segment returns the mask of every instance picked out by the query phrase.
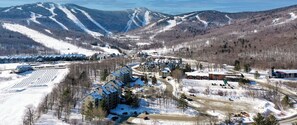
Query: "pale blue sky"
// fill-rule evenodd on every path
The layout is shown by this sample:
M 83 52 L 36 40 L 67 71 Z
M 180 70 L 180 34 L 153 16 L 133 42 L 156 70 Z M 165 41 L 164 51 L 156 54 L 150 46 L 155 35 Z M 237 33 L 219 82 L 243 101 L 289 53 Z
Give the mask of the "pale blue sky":
M 271 9 L 276 8 L 293 5 L 297 4 L 297 0 L 0 0 L 0 7 L 6 7 L 15 5 L 19 5 L 31 3 L 42 2 L 46 2 L 67 3 L 71 3 L 91 8 L 102 10 L 120 10 L 133 8 L 140 7 L 145 7 L 153 10 L 171 14 L 176 14 L 194 11 L 207 10 L 215 10 L 227 12 L 255 11 Z

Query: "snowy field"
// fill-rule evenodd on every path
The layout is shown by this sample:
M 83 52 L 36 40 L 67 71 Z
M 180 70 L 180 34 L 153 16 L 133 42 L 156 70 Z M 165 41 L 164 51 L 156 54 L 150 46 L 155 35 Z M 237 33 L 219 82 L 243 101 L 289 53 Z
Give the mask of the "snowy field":
M 0 67 L 0 71 L 5 70 L 11 70 L 15 69 L 18 65 L 23 65 L 20 63 L 8 63 L 4 64 L 1 64 Z
M 151 114 L 163 114 L 178 115 L 191 116 L 195 116 L 199 113 L 195 110 L 190 108 L 188 108 L 184 111 L 181 109 L 177 107 L 177 102 L 173 100 L 169 100 L 166 102 L 162 102 L 162 99 L 157 99 L 153 100 L 149 99 L 141 99 L 140 103 L 140 107 L 136 108 L 123 104 L 119 104 L 116 108 L 111 110 L 111 114 L 112 113 L 119 115 L 123 115 L 124 112 L 127 112 L 128 114 L 132 114 L 135 112 L 139 113 L 137 114 L 143 113 L 146 111 Z
M 191 89 L 195 90 L 197 94 L 202 93 L 208 88 L 210 89 L 210 93 L 213 94 L 217 94 L 219 90 L 220 91 L 225 91 L 229 93 L 231 95 L 240 95 L 246 91 L 238 87 L 238 83 L 236 82 L 228 82 L 229 85 L 230 83 L 230 86 L 226 86 L 226 88 L 220 86 L 220 84 L 224 84 L 223 80 L 199 80 L 185 79 L 181 82 L 183 82 L 182 87 L 183 85 L 183 91 L 189 94 L 191 93 L 189 92 Z M 212 85 L 214 83 L 217 85 Z M 230 87 L 231 86 L 233 87 L 233 89 Z
M 28 72 L 21 75 L 12 75 L 11 80 L 5 81 L 0 81 L 0 116 L 1 124 L 14 124 L 12 125 L 22 124 L 22 118 L 27 105 L 32 105 L 36 108 L 40 102 L 46 94 L 50 93 L 54 86 L 58 83 L 64 79 L 64 78 L 68 73 L 68 69 L 49 69 L 47 70 L 33 71 L 32 73 Z M 20 84 L 25 82 L 23 81 L 25 80 L 32 80 L 32 82 L 29 82 L 22 87 L 22 91 L 15 91 L 15 88 L 12 87 Z M 47 86 L 39 87 L 34 87 L 30 86 L 35 84 L 40 84 L 45 85 Z

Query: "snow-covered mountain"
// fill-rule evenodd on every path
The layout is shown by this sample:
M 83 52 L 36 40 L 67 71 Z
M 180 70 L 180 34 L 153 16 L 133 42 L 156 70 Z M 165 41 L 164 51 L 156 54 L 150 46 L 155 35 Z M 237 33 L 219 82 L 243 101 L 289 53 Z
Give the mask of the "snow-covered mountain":
M 11 21 L 15 23 L 20 23 L 26 25 L 34 25 L 46 27 L 48 29 L 70 30 L 82 32 L 85 32 L 93 36 L 98 36 L 112 34 L 110 33 L 124 32 L 132 30 L 141 27 L 165 17 L 167 15 L 151 11 L 145 8 L 139 8 L 131 9 L 124 11 L 105 11 L 90 9 L 76 5 L 72 4 L 67 4 L 63 5 L 52 3 L 38 3 L 34 4 L 29 4 L 4 8 L 0 9 L 0 21 Z
M 297 52 L 297 46 L 296 42 L 297 38 L 297 5 L 270 10 L 255 12 L 227 13 L 215 11 L 209 11 L 193 12 L 185 14 L 177 15 L 163 19 L 142 28 L 137 29 L 125 34 L 127 36 L 132 36 L 136 38 L 135 43 L 141 42 L 138 48 L 147 49 L 165 47 L 172 54 L 175 49 L 174 54 L 184 57 L 195 58 L 206 61 L 233 64 L 235 60 L 246 60 L 246 63 L 253 63 L 259 65 L 270 62 L 270 65 L 276 66 L 291 67 L 296 66 Z
M 167 16 L 167 17 L 143 27 L 129 33 L 127 34 L 139 35 L 143 34 L 150 35 L 150 40 L 154 40 L 154 38 L 160 34 L 167 32 L 171 32 L 180 31 L 185 33 L 192 32 L 192 31 L 197 33 L 195 34 L 198 34 L 203 33 L 209 29 L 216 28 L 228 25 L 230 25 L 237 20 L 241 19 L 245 19 L 251 16 L 257 14 L 255 13 L 228 13 L 210 10 L 211 11 L 199 11 L 193 12 L 177 15 Z
M 214 41 L 227 40 L 236 40 L 240 38 L 252 39 L 251 41 L 255 41 L 254 39 L 262 39 L 262 42 L 268 42 L 267 38 L 272 38 L 278 36 L 286 36 L 291 39 L 295 39 L 295 34 L 287 36 L 286 32 L 293 33 L 295 28 L 297 10 L 297 6 L 293 6 L 265 11 L 255 12 L 250 12 L 228 13 L 216 11 L 199 11 L 176 15 L 172 15 L 151 11 L 145 8 L 140 8 L 130 9 L 123 11 L 105 11 L 87 8 L 72 4 L 67 4 L 63 5 L 52 3 L 37 3 L 33 4 L 29 4 L 4 8 L 0 8 L 0 55 L 30 53 L 34 53 L 42 51 L 46 53 L 57 52 L 74 52 L 66 49 L 75 47 L 71 46 L 61 49 L 56 48 L 47 43 L 44 39 L 52 38 L 56 41 L 62 41 L 63 43 L 68 43 L 86 49 L 97 51 L 98 47 L 92 45 L 97 45 L 102 43 L 126 49 L 132 49 L 136 47 L 144 48 L 148 49 L 165 46 L 171 47 L 172 46 L 184 45 L 188 43 L 190 47 L 194 44 L 203 44 L 207 43 L 207 46 L 213 46 Z M 277 38 L 270 40 L 280 44 L 282 39 L 277 37 Z M 38 33 L 38 36 L 44 37 L 36 37 L 33 33 Z M 272 37 L 264 37 L 270 35 Z M 32 31 L 30 33 L 25 31 Z
M 87 8 L 72 4 L 62 4 L 64 5 L 48 2 L 45 3 L 39 3 L 8 7 L 4 8 L 0 8 L 0 22 L 1 26 L 0 31 L 3 34 L 10 34 L 5 36 L 5 38 L 0 38 L 0 48 L 2 48 L 1 55 L 7 55 L 5 51 L 9 48 L 22 48 L 17 52 L 13 52 L 13 54 L 23 53 L 28 51 L 22 51 L 29 49 L 38 51 L 41 50 L 46 50 L 49 52 L 56 49 L 54 47 L 50 47 L 45 44 L 45 42 L 40 42 L 36 41 L 35 37 L 28 35 L 30 33 L 24 32 L 28 30 L 39 33 L 43 36 L 49 37 L 66 42 L 72 43 L 78 46 L 89 46 L 90 42 L 102 42 L 103 37 L 122 32 L 127 32 L 139 28 L 166 17 L 168 15 L 151 11 L 145 8 L 138 8 L 121 11 L 105 11 Z M 10 43 L 19 42 L 21 41 L 17 39 L 21 36 L 28 38 L 28 41 L 35 42 L 44 44 L 15 44 L 11 45 Z M 25 28 L 23 29 L 14 29 L 17 28 Z M 14 27 L 10 24 L 16 25 Z M 110 41 L 103 41 L 108 43 Z M 21 47 L 17 45 L 24 45 Z M 114 42 L 112 43 L 116 44 L 118 43 Z M 64 51 L 63 49 L 58 51 Z

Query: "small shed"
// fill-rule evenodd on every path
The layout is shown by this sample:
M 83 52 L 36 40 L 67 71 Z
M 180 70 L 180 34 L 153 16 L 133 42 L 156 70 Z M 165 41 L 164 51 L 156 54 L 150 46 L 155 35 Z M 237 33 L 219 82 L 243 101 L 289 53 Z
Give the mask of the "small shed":
M 297 70 L 275 70 L 275 72 L 273 73 L 276 78 L 297 78 Z
M 167 66 L 166 68 L 164 68 L 161 72 L 162 79 L 163 78 L 165 78 L 170 75 L 171 71 Z

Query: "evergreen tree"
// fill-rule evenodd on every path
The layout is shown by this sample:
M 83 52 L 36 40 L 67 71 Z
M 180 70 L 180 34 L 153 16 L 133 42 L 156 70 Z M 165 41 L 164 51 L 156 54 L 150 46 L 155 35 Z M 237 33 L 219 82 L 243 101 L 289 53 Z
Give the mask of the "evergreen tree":
M 148 79 L 147 74 L 145 74 L 143 79 L 145 84 L 148 84 Z
M 235 65 L 234 70 L 239 71 L 241 70 L 240 61 L 236 60 L 235 61 L 234 67 Z
M 252 118 L 254 119 L 254 123 L 252 124 L 257 125 L 278 125 L 278 122 L 275 116 L 274 115 L 270 115 L 266 118 L 264 118 L 259 112 L 256 117 Z
M 183 109 L 183 111 L 188 107 L 188 103 L 185 101 L 185 97 L 186 98 L 184 94 L 182 94 L 178 101 L 178 107 Z
M 96 108 L 94 108 L 92 114 L 93 112 L 94 118 L 96 118 L 100 121 L 101 121 L 105 118 L 106 114 L 107 114 L 105 110 L 100 107 Z
M 153 78 L 152 76 L 152 84 L 157 84 L 157 79 L 155 75 Z
M 264 125 L 265 123 L 265 118 L 259 113 L 257 113 L 257 116 L 253 118 L 254 122 L 253 124 L 256 125 Z
M 255 79 L 258 79 L 260 76 L 259 72 L 257 70 L 254 75 Z
M 101 75 L 101 81 L 105 81 L 107 76 L 109 75 L 107 74 L 109 74 L 107 69 L 104 69 L 102 74 Z
M 187 98 L 185 94 L 183 92 L 180 97 L 180 98 L 185 99 Z
M 285 95 L 285 96 L 282 100 L 281 102 L 283 106 L 284 107 L 288 107 L 290 105 L 290 101 L 288 95 Z
M 138 97 L 138 96 L 133 94 L 132 91 L 128 90 L 128 92 L 127 90 L 124 97 L 126 100 L 126 102 L 127 104 L 132 106 L 133 107 L 138 107 L 139 105 L 139 101 L 140 101 Z
M 201 71 L 202 69 L 203 71 L 203 65 L 200 63 L 199 67 Z
M 184 72 L 191 72 L 191 66 L 187 63 L 185 67 Z
M 270 116 L 266 118 L 266 123 L 264 124 L 269 125 L 278 125 L 278 122 L 275 116 L 274 115 L 270 115 Z
M 245 64 L 244 67 L 244 71 L 248 73 L 249 71 L 250 73 L 251 69 L 250 64 Z
M 93 109 L 94 109 L 93 103 L 90 101 L 88 104 L 85 114 L 86 118 L 86 120 L 92 121 L 94 117 Z

